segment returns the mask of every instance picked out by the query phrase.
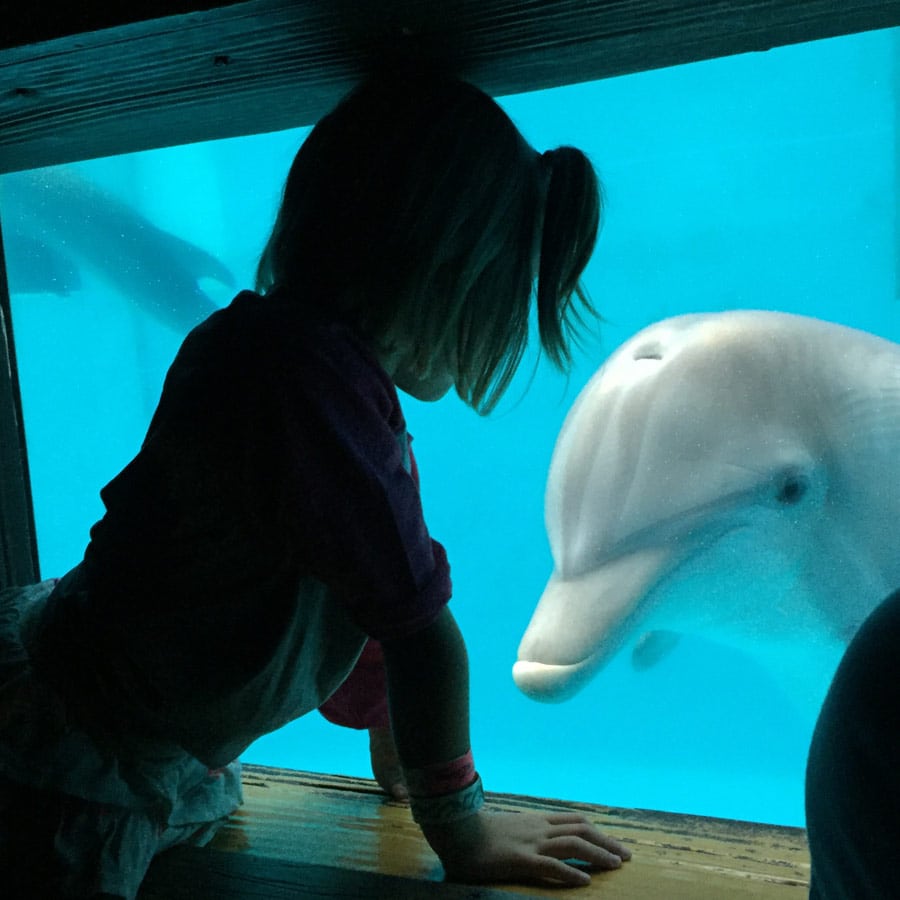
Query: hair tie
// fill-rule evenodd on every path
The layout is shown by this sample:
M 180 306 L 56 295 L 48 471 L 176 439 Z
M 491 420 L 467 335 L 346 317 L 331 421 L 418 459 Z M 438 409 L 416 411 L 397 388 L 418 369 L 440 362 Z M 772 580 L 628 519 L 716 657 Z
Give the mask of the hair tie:
M 410 796 L 410 806 L 413 819 L 420 825 L 440 825 L 459 821 L 477 814 L 484 804 L 484 793 L 480 777 L 476 774 L 475 779 L 470 785 L 450 794 L 433 797 L 422 797 Z
M 413 819 L 420 825 L 450 823 L 476 814 L 484 804 L 482 781 L 475 770 L 471 749 L 463 755 L 452 760 L 415 769 L 404 769 Z
M 448 794 L 469 786 L 477 776 L 475 769 L 471 749 L 464 754 L 452 760 L 415 769 L 404 770 L 407 788 L 411 796 L 424 797 Z

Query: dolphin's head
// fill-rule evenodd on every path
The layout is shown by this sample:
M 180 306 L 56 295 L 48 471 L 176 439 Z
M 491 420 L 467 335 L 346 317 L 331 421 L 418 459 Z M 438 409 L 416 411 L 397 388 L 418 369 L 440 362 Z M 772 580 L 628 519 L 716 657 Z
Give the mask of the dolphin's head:
M 714 315 L 671 318 L 643 331 L 613 354 L 580 394 L 561 429 L 550 467 L 546 495 L 546 525 L 555 568 L 522 639 L 513 672 L 517 686 L 533 699 L 562 700 L 572 695 L 630 639 L 648 628 L 686 624 L 655 619 L 653 607 L 660 583 L 717 544 L 737 545 L 737 537 L 749 531 L 763 535 L 764 553 L 781 554 L 779 542 L 804 517 L 812 521 L 826 499 L 828 477 L 815 410 L 798 405 L 793 393 L 808 386 L 790 383 L 792 366 L 802 369 L 802 341 L 793 352 L 765 340 L 747 342 L 748 322 Z

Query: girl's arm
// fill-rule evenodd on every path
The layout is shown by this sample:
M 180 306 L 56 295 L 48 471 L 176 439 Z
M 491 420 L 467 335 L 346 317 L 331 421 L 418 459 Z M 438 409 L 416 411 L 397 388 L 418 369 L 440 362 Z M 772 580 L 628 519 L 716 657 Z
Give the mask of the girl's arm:
M 617 868 L 631 854 L 623 845 L 597 831 L 586 818 L 577 814 L 495 814 L 480 810 L 456 821 L 422 825 L 426 839 L 440 858 L 450 880 L 477 882 L 510 880 L 582 885 L 591 882 L 586 871 L 562 860 L 577 860 L 604 869 Z M 434 622 L 411 637 L 383 642 L 393 730 L 400 758 L 407 772 L 459 758 L 469 751 L 468 661 L 464 642 L 450 610 L 445 607 Z

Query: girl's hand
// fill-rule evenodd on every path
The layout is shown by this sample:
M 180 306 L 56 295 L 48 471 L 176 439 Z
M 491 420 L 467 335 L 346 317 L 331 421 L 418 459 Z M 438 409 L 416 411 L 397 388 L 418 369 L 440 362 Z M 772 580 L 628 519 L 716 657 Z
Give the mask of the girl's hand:
M 422 827 L 426 838 L 442 861 L 448 880 L 468 882 L 508 881 L 571 886 L 586 886 L 592 880 L 585 868 L 615 869 L 631 857 L 631 852 L 619 842 L 602 834 L 582 815 L 575 813 L 494 813 L 482 811 L 459 822 Z
M 392 732 L 390 727 L 383 728 L 369 728 L 370 759 L 374 778 L 382 789 L 395 800 L 404 801 L 408 799 L 408 793 Z

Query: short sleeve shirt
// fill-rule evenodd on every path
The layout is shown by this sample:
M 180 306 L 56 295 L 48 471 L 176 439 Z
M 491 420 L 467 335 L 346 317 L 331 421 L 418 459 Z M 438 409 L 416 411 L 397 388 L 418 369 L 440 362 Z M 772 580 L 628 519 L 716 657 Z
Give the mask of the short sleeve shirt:
M 273 656 L 303 655 L 302 632 L 291 637 L 298 645 L 285 654 L 286 628 L 297 628 L 297 605 L 304 602 L 303 585 L 317 584 L 314 594 L 339 610 L 362 647 L 366 636 L 386 640 L 410 636 L 434 620 L 450 596 L 449 568 L 443 548 L 427 532 L 417 487 L 409 471 L 408 435 L 395 387 L 372 353 L 347 327 L 308 310 L 298 299 L 278 292 L 263 297 L 246 291 L 190 333 L 167 374 L 161 398 L 139 454 L 100 492 L 107 512 L 93 528 L 79 580 L 87 589 L 67 603 L 64 590 L 51 604 L 50 619 L 69 620 L 59 633 L 83 638 L 83 657 L 111 656 L 110 669 L 149 707 L 170 705 L 179 685 L 187 685 L 196 701 L 238 691 L 265 672 Z

